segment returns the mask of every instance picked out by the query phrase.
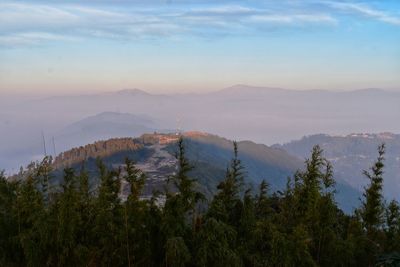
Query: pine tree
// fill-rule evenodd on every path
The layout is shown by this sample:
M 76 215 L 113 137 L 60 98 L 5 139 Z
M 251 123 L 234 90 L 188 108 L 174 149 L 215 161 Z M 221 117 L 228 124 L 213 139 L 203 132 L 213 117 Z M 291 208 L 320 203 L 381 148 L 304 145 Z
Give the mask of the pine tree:
M 123 239 L 124 228 L 122 227 L 123 223 L 122 209 L 119 196 L 120 188 L 120 175 L 119 171 L 113 170 L 108 170 L 102 161 L 98 160 L 97 164 L 98 166 L 100 178 L 100 184 L 98 190 L 98 194 L 94 204 L 95 212 L 94 224 L 92 232 L 92 238 L 96 245 L 96 249 L 94 257 L 96 264 L 103 266 L 119 265 L 125 259 L 121 244 Z
M 370 172 L 364 170 L 364 174 L 370 182 L 365 189 L 363 196 L 364 197 L 360 209 L 356 211 L 361 220 L 365 234 L 365 249 L 367 252 L 367 257 L 368 265 L 372 265 L 375 261 L 376 255 L 381 253 L 383 249 L 383 226 L 384 218 L 383 187 L 383 175 L 384 163 L 385 145 L 383 144 L 378 147 L 378 156 L 377 160 L 371 168 Z
M 136 167 L 133 161 L 128 158 L 125 161 L 125 167 L 126 175 L 123 176 L 123 179 L 127 181 L 129 185 L 130 193 L 129 191 L 128 201 L 135 202 L 139 201 L 140 196 L 142 192 L 143 188 L 145 184 L 146 176 L 142 171 L 137 168 Z
M 193 166 L 191 165 L 186 157 L 186 150 L 182 136 L 178 141 L 178 152 L 176 156 L 178 161 L 178 166 L 177 173 L 172 176 L 172 180 L 179 193 L 179 197 L 182 201 L 184 211 L 187 212 L 189 211 L 194 212 L 195 207 L 198 202 L 204 199 L 204 197 L 202 194 L 195 190 L 197 180 L 193 178 L 189 177 L 189 172 L 193 170 Z
M 81 215 L 79 209 L 79 194 L 77 182 L 77 177 L 75 174 L 73 169 L 67 167 L 64 171 L 63 183 L 61 191 L 57 199 L 57 203 L 55 206 L 55 213 L 57 217 L 57 225 L 56 240 L 57 256 L 55 264 L 62 266 L 75 266 L 84 264 L 84 260 L 80 259 L 80 254 L 78 250 L 82 244 L 79 245 L 78 238 Z
M 52 177 L 53 179 L 52 170 L 53 170 L 52 165 L 52 158 L 51 156 L 47 156 L 38 164 L 36 164 L 34 172 L 35 177 L 39 180 L 43 194 L 44 200 L 47 205 L 49 201 L 51 201 L 52 193 L 51 189 L 52 185 Z
M 21 247 L 15 237 L 19 235 L 18 220 L 18 214 L 15 209 L 15 205 L 17 196 L 17 191 L 20 183 L 8 181 L 4 174 L 4 172 L 0 171 L 0 266 L 20 266 L 24 265 L 23 256 L 21 252 Z
M 76 253 L 79 258 L 79 262 L 82 262 L 83 265 L 88 265 L 92 260 L 97 250 L 92 237 L 93 226 L 95 225 L 96 210 L 95 207 L 95 197 L 90 187 L 89 176 L 85 169 L 83 164 L 77 179 L 77 204 L 76 208 L 79 213 L 79 219 L 77 227 L 77 244 Z
M 127 266 L 135 266 L 137 265 L 142 266 L 146 264 L 146 259 L 151 258 L 151 249 L 149 241 L 150 232 L 150 228 L 147 222 L 148 218 L 147 217 L 149 212 L 148 207 L 149 203 L 140 199 L 141 194 L 145 183 L 146 177 L 144 173 L 135 166 L 134 162 L 127 158 L 125 161 L 125 173 L 122 178 L 128 182 L 130 188 L 128 197 L 125 203 L 123 204 L 124 208 L 124 219 L 125 239 Z
M 255 211 L 257 218 L 268 218 L 273 212 L 271 205 L 272 204 L 270 199 L 268 195 L 268 190 L 269 186 L 267 182 L 263 180 L 260 185 L 259 188 L 259 192 L 255 200 Z
M 379 156 L 373 167 L 371 168 L 371 172 L 364 171 L 364 175 L 368 178 L 369 184 L 365 191 L 363 195 L 364 199 L 360 212 L 363 222 L 365 228 L 369 237 L 373 237 L 377 230 L 381 229 L 383 225 L 384 208 L 382 191 L 383 189 L 383 174 L 384 162 L 385 146 L 383 143 L 378 149 Z
M 328 186 L 332 185 L 332 173 L 330 172 L 331 168 L 330 164 L 322 156 L 323 150 L 318 145 L 313 147 L 311 155 L 311 158 L 306 160 L 306 168 L 304 172 L 297 172 L 295 176 L 295 192 L 297 199 L 298 216 L 301 220 L 308 222 L 312 220 L 317 210 L 318 202 L 321 196 L 321 191 L 324 184 Z
M 386 209 L 385 215 L 386 223 L 385 221 L 386 227 L 386 242 L 385 251 L 388 252 L 393 252 L 395 251 L 400 252 L 400 208 L 399 204 L 396 200 L 392 200 L 389 204 Z
M 164 233 L 166 254 L 165 259 L 167 261 L 170 254 L 170 249 L 176 245 L 183 248 L 188 247 L 191 242 L 196 219 L 196 206 L 200 200 L 204 199 L 203 195 L 195 189 L 196 180 L 188 176 L 193 168 L 186 157 L 186 151 L 182 136 L 178 141 L 178 151 L 176 157 L 178 161 L 177 171 L 176 174 L 171 177 L 171 180 L 176 189 L 176 193 L 167 193 L 167 197 L 163 212 L 163 217 L 162 232 Z M 185 253 L 181 254 L 175 255 L 183 258 L 178 259 L 176 257 L 173 261 L 181 263 L 186 262 L 186 259 L 192 256 Z
M 36 167 L 37 166 L 32 166 L 34 172 L 30 173 L 18 188 L 17 193 L 16 202 L 14 207 L 17 215 L 18 233 L 18 239 L 20 243 L 24 257 L 27 266 L 42 266 L 46 261 L 46 246 L 48 243 L 48 236 L 51 231 L 47 228 L 51 226 L 46 223 L 46 210 L 44 193 L 38 190 L 40 186 L 40 177 L 34 175 L 38 173 Z
M 217 235 L 217 238 L 223 234 L 227 235 L 229 232 L 229 238 L 223 238 L 218 244 L 218 251 L 210 252 L 212 257 L 205 256 L 206 251 L 210 250 L 209 243 L 205 240 L 205 246 L 200 249 L 202 253 L 198 254 L 204 264 L 215 266 L 218 264 L 215 253 L 227 253 L 223 256 L 227 264 L 238 266 L 243 264 L 240 254 L 249 256 L 247 244 L 240 243 L 243 239 L 245 235 L 251 235 L 251 226 L 254 222 L 254 204 L 249 192 L 245 196 L 245 204 L 240 197 L 240 192 L 243 186 L 244 174 L 244 168 L 238 156 L 238 144 L 234 142 L 233 157 L 228 168 L 224 179 L 217 187 L 218 191 L 211 203 L 208 211 L 206 215 L 206 219 L 204 226 L 199 235 L 200 240 L 211 239 L 210 235 Z M 220 228 L 225 228 L 226 232 L 221 231 Z M 240 246 L 241 254 L 239 251 Z
M 213 266 L 211 267 L 226 266 L 242 266 L 241 260 L 236 250 L 234 249 L 237 241 L 237 233 L 233 227 L 222 222 L 214 218 L 210 217 L 205 222 L 196 236 L 194 249 L 195 257 L 194 265 L 200 267 Z
M 251 189 L 247 189 L 245 193 L 243 199 L 243 204 L 241 212 L 237 230 L 238 236 L 238 249 L 239 253 L 243 259 L 244 265 L 251 265 L 253 261 L 253 256 L 254 248 L 252 240 L 254 239 L 254 229 L 257 223 L 256 216 L 255 200 L 251 192 Z
M 229 167 L 227 168 L 224 180 L 219 183 L 217 187 L 218 190 L 210 206 L 209 215 L 222 221 L 228 224 L 235 225 L 237 226 L 237 222 L 239 221 L 240 214 L 243 204 L 240 198 L 240 192 L 243 186 L 244 176 L 244 168 L 238 156 L 238 147 L 237 142 L 233 142 L 234 150 L 234 154 Z
M 314 263 L 323 266 L 328 266 L 332 264 L 332 260 L 339 254 L 340 249 L 336 244 L 342 240 L 341 234 L 336 226 L 338 223 L 338 209 L 334 199 L 334 192 L 335 194 L 332 166 L 323 156 L 323 151 L 318 145 L 313 147 L 310 159 L 307 159 L 305 163 L 306 167 L 304 171 L 299 171 L 295 174 L 293 188 L 289 180 L 281 205 L 282 215 L 278 215 L 278 219 L 281 223 L 280 229 L 287 233 L 289 241 L 296 235 L 301 235 L 307 242 L 303 243 L 299 248 L 306 246 L 308 251 L 303 255 L 310 254 Z M 292 252 L 297 255 L 300 252 Z M 289 246 L 293 245 L 289 242 Z

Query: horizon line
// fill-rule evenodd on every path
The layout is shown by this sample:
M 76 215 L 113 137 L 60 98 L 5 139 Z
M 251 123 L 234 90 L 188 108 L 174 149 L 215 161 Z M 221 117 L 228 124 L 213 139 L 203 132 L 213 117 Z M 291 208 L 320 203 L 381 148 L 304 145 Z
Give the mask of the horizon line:
M 128 87 L 120 89 L 110 90 L 86 90 L 66 92 L 66 91 L 57 92 L 51 91 L 38 91 L 34 92 L 16 91 L 15 90 L 2 92 L 0 90 L 0 95 L 19 96 L 23 95 L 28 96 L 82 96 L 104 94 L 139 93 L 156 96 L 157 95 L 161 96 L 162 95 L 168 96 L 169 95 L 204 95 L 225 92 L 231 90 L 243 88 L 263 90 L 268 91 L 268 90 L 302 92 L 320 92 L 343 93 L 370 91 L 378 91 L 390 93 L 400 93 L 400 88 L 370 87 L 364 87 L 353 89 L 320 89 L 316 88 L 308 89 L 299 89 L 284 87 L 259 85 L 243 84 L 238 83 L 230 86 L 220 88 L 206 89 L 202 92 L 196 92 L 196 90 L 184 90 L 176 91 L 167 89 L 166 91 L 154 89 L 144 89 L 141 87 Z

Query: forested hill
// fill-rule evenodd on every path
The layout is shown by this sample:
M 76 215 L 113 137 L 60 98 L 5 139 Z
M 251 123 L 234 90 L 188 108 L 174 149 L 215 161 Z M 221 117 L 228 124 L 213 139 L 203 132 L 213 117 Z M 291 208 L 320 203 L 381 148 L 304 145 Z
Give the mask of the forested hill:
M 101 141 L 61 153 L 55 160 L 54 164 L 60 177 L 62 168 L 71 166 L 80 171 L 82 164 L 85 160 L 85 169 L 95 178 L 98 174 L 96 162 L 97 157 L 101 158 L 109 168 L 118 168 L 124 165 L 125 158 L 127 157 L 135 161 L 139 169 L 143 170 L 148 176 L 143 192 L 143 197 L 150 198 L 154 190 L 163 191 L 167 178 L 174 173 L 176 162 L 176 143 L 179 137 L 175 134 L 165 134 L 154 133 L 135 138 L 119 138 Z M 188 159 L 192 162 L 194 167 L 190 174 L 199 180 L 199 190 L 210 198 L 215 192 L 218 184 L 223 178 L 232 155 L 233 141 L 212 134 L 197 132 L 186 132 L 182 134 L 185 141 Z M 248 141 L 241 141 L 237 143 L 240 151 L 240 158 L 245 168 L 245 182 L 247 187 L 254 188 L 264 180 L 269 183 L 271 192 L 285 189 L 288 177 L 292 176 L 297 170 L 302 168 L 303 162 L 300 158 L 291 155 L 279 148 L 274 148 Z M 337 200 L 339 204 L 346 212 L 350 212 L 358 205 L 359 191 L 353 189 L 344 182 L 338 182 L 337 187 Z M 95 185 L 99 182 L 92 178 L 92 184 Z
M 147 182 L 145 191 L 149 196 L 154 189 L 161 190 L 166 180 L 175 170 L 176 143 L 179 137 L 175 134 L 165 134 L 153 133 L 134 138 L 117 138 L 93 143 L 61 153 L 54 161 L 54 167 L 59 170 L 71 166 L 79 170 L 84 161 L 88 172 L 96 176 L 96 158 L 100 158 L 107 166 L 115 168 L 123 165 L 126 157 L 130 158 L 136 162 L 139 168 L 148 174 L 149 178 Z M 199 180 L 202 192 L 210 196 L 215 192 L 216 185 L 224 178 L 226 168 L 232 156 L 232 141 L 210 134 L 198 132 L 182 132 L 187 149 L 187 157 L 191 160 L 194 167 L 191 173 Z M 246 169 L 246 185 L 255 186 L 265 179 L 271 186 L 271 190 L 282 190 L 286 184 L 287 178 L 302 166 L 302 162 L 297 158 L 288 154 L 284 151 L 248 141 L 237 142 L 240 149 L 240 156 Z
M 60 169 L 80 163 L 90 158 L 96 158 L 98 157 L 103 158 L 122 151 L 134 151 L 139 149 L 144 146 L 135 141 L 131 138 L 114 138 L 108 140 L 102 141 L 98 141 L 92 144 L 90 144 L 69 150 L 62 153 L 56 157 L 53 164 L 56 169 Z

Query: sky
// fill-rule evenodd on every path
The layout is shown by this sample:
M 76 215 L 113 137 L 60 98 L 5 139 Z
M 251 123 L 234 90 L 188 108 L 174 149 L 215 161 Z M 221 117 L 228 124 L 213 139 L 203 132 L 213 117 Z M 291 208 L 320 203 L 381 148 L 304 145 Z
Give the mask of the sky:
M 0 93 L 35 94 L 41 92 L 56 94 L 113 91 L 130 88 L 138 88 L 151 92 L 206 92 L 238 84 L 299 89 L 351 90 L 365 88 L 379 88 L 391 90 L 400 90 L 400 0 L 359 1 L 287 0 L 263 1 L 207 1 L 183 0 L 155 1 L 151 0 L 117 1 L 0 1 Z

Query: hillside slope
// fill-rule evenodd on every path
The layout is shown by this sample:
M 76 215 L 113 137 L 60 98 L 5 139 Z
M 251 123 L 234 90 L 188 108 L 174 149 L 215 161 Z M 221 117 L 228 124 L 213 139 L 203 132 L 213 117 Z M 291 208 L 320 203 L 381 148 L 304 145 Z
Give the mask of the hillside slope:
M 124 164 L 124 159 L 128 157 L 136 161 L 138 167 L 148 175 L 143 197 L 150 197 L 153 191 L 163 191 L 168 177 L 173 174 L 176 169 L 176 160 L 174 156 L 176 152 L 176 142 L 180 136 L 173 134 L 154 134 L 145 134 L 137 138 L 123 138 L 101 141 L 65 152 L 56 158 L 55 165 L 59 170 L 69 166 L 80 169 L 84 160 L 86 169 L 94 177 L 97 172 L 96 167 L 96 158 L 99 157 L 110 167 L 118 168 Z M 270 185 L 271 192 L 284 189 L 287 181 L 287 177 L 292 176 L 294 172 L 302 167 L 302 162 L 299 158 L 292 156 L 282 149 L 274 148 L 248 141 L 238 141 L 239 156 L 242 161 L 246 171 L 246 186 L 255 189 L 265 179 Z M 233 144 L 230 140 L 214 135 L 196 132 L 187 132 L 183 134 L 186 145 L 187 155 L 194 167 L 191 175 L 199 180 L 199 189 L 209 197 L 215 192 L 217 184 L 224 178 L 225 171 L 233 155 Z M 338 201 L 346 211 L 350 211 L 357 203 L 358 192 L 354 190 L 345 183 L 338 183 L 339 192 Z M 98 181 L 92 181 L 94 186 Z

